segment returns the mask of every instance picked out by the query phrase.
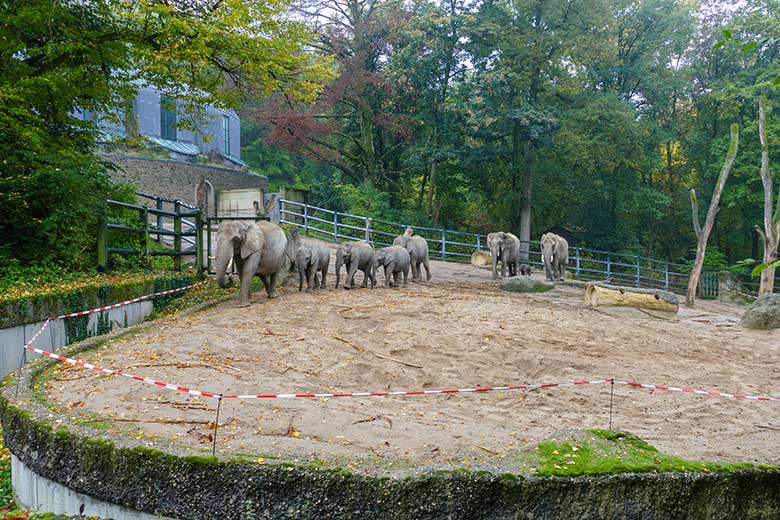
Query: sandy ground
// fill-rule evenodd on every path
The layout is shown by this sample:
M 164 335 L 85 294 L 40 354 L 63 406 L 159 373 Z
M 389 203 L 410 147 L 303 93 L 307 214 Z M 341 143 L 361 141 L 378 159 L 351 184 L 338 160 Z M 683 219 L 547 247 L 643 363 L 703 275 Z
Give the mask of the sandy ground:
M 506 293 L 497 289 L 487 270 L 452 263 L 432 262 L 433 281 L 398 289 L 334 290 L 331 277 L 328 290 L 309 294 L 288 286 L 273 302 L 257 292 L 250 308 L 237 308 L 233 300 L 194 315 L 158 321 L 151 329 L 113 341 L 98 351 L 85 355 L 86 360 L 139 375 L 208 391 L 243 394 L 455 388 L 611 378 L 741 393 L 778 396 L 780 333 L 746 331 L 738 326 L 739 307 L 704 301 L 694 310 L 681 309 L 676 319 L 661 318 L 626 309 L 585 307 L 582 288 L 560 286 L 548 294 L 532 295 Z M 485 464 L 512 468 L 512 455 L 563 429 L 609 427 L 610 384 L 538 390 L 435 396 L 285 400 L 222 401 L 217 452 L 271 460 L 275 456 L 289 459 L 350 460 L 377 463 L 385 469 L 407 465 Z M 780 463 L 780 402 L 753 402 L 614 386 L 612 428 L 631 431 L 663 451 L 691 459 Z M 216 401 L 199 399 L 121 378 L 65 367 L 46 386 L 50 398 L 75 421 L 103 421 L 102 426 L 160 448 L 175 443 L 181 452 L 210 453 Z

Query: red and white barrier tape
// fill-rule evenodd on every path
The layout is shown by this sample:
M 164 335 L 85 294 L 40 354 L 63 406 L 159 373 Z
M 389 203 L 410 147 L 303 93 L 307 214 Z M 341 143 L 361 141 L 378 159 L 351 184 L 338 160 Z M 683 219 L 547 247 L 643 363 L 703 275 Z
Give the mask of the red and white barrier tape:
M 189 286 L 179 288 L 146 295 L 132 299 L 106 306 L 88 310 L 66 314 L 49 319 L 51 320 L 64 319 L 83 316 L 95 313 L 117 308 L 156 297 L 175 293 L 187 290 L 203 284 L 204 282 L 199 282 Z
M 721 397 L 760 401 L 780 401 L 780 398 L 768 396 L 754 396 L 739 394 L 724 393 L 720 392 L 680 387 L 674 387 L 662 385 L 647 384 L 630 381 L 626 381 L 614 380 L 614 384 L 619 384 L 639 388 L 643 388 L 673 392 L 687 393 L 717 397 Z
M 162 382 L 143 377 L 132 375 L 120 371 L 102 367 L 80 360 L 70 358 L 36 348 L 28 345 L 26 349 L 41 355 L 49 357 L 56 360 L 77 366 L 111 375 L 119 376 L 175 391 L 202 397 L 221 397 L 217 394 L 214 394 L 191 389 L 177 385 Z
M 33 347 L 32 344 L 54 320 L 77 317 L 120 307 L 158 296 L 176 293 L 193 288 L 206 282 L 200 282 L 190 286 L 154 293 L 104 307 L 48 318 L 32 338 L 24 345 L 25 349 L 56 360 L 110 375 L 119 376 L 178 392 L 201 397 L 225 399 L 292 399 L 354 397 L 383 397 L 425 395 L 436 395 L 462 393 L 478 393 L 519 390 L 530 390 L 611 383 L 633 387 L 710 396 L 759 401 L 780 401 L 779 397 L 746 395 L 642 383 L 610 379 L 537 384 L 427 390 L 324 393 L 252 394 L 225 394 L 205 392 L 126 373 L 120 371 L 102 367 L 84 361 L 63 356 Z

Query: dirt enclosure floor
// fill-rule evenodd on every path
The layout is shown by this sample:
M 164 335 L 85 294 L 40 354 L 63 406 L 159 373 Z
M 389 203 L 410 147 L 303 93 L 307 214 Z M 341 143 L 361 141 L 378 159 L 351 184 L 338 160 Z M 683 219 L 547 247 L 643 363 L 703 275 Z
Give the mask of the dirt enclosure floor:
M 583 288 L 560 286 L 546 294 L 517 294 L 500 291 L 486 270 L 460 264 L 432 262 L 433 280 L 396 289 L 334 290 L 331 276 L 326 290 L 311 294 L 287 286 L 275 301 L 256 291 L 250 308 L 237 308 L 234 300 L 192 315 L 157 321 L 150 329 L 116 339 L 83 357 L 88 361 L 130 373 L 206 391 L 243 394 L 345 392 L 456 388 L 612 378 L 737 393 L 778 396 L 780 333 L 752 332 L 738 327 L 740 307 L 702 301 L 694 311 L 682 308 L 676 318 L 661 318 L 628 309 L 585 307 Z M 246 456 L 265 464 L 278 458 L 306 461 L 348 461 L 349 467 L 402 468 L 412 465 L 512 467 L 513 455 L 564 429 L 608 428 L 610 384 L 524 391 L 397 397 L 222 401 L 217 448 L 218 454 Z M 780 403 L 746 401 L 614 386 L 613 429 L 630 431 L 669 454 L 700 460 L 780 463 Z M 217 400 L 196 398 L 124 379 L 63 365 L 45 385 L 49 398 L 73 420 L 106 429 L 158 448 L 197 454 L 210 453 Z

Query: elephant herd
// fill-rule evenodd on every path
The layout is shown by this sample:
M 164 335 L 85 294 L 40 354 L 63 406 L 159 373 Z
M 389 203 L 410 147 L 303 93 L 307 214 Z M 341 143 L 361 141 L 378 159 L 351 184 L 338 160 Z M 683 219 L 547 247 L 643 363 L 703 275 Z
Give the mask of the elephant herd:
M 299 290 L 303 290 L 304 281 L 308 290 L 324 289 L 331 258 L 330 249 L 321 243 L 303 242 L 296 227 L 287 235 L 279 225 L 266 221 L 251 223 L 236 221 L 224 221 L 220 226 L 217 235 L 217 247 L 215 266 L 219 286 L 224 288 L 232 286 L 232 277 L 225 278 L 231 260 L 240 280 L 239 306 L 247 306 L 250 302 L 252 278 L 256 273 L 263 283 L 269 298 L 275 298 L 277 283 L 285 280 L 290 272 L 297 270 L 299 277 Z M 376 287 L 376 272 L 381 266 L 384 270 L 384 287 L 407 286 L 410 269 L 414 281 L 422 279 L 421 267 L 425 268 L 427 281 L 431 279 L 428 244 L 424 238 L 416 235 L 411 227 L 403 234 L 394 238 L 393 245 L 376 250 L 368 243 L 357 241 L 340 244 L 335 255 L 335 287 L 339 288 L 342 265 L 346 270 L 345 290 L 355 288 L 355 275 L 359 269 L 364 275 L 361 287 Z M 501 262 L 501 277 L 505 276 L 507 268 L 510 276 L 530 275 L 530 266 L 520 263 L 520 241 L 514 234 L 502 231 L 488 234 L 488 244 L 492 258 L 492 273 L 494 279 L 498 277 L 497 264 Z M 541 239 L 541 254 L 548 281 L 563 280 L 568 259 L 568 242 L 562 237 L 553 233 L 545 233 Z
M 520 264 L 520 241 L 514 234 L 501 231 L 488 234 L 487 239 L 491 255 L 493 280 L 498 277 L 497 264 L 501 262 L 501 277 L 505 277 L 507 268 L 510 276 L 518 276 L 518 270 L 520 275 L 530 275 L 532 269 L 526 264 Z M 568 243 L 565 238 L 553 233 L 546 233 L 541 236 L 540 249 L 547 280 L 553 281 L 564 280 L 566 267 L 568 260 Z
M 285 280 L 290 272 L 297 270 L 299 277 L 299 290 L 303 290 L 304 280 L 308 290 L 324 289 L 331 256 L 329 248 L 325 244 L 303 241 L 297 229 L 292 229 L 288 235 L 276 224 L 265 221 L 250 223 L 235 221 L 221 222 L 217 235 L 217 249 L 215 259 L 216 280 L 221 288 L 232 287 L 232 277 L 225 278 L 231 259 L 240 280 L 239 307 L 248 306 L 250 302 L 252 278 L 256 274 L 260 277 L 269 298 L 275 298 L 277 283 Z M 339 288 L 341 268 L 345 267 L 347 275 L 343 288 L 350 289 L 355 287 L 355 274 L 359 270 L 364 272 L 362 287 L 367 287 L 369 280 L 373 289 L 376 284 L 377 268 L 384 267 L 385 287 L 406 286 L 410 269 L 414 280 L 421 280 L 421 266 L 425 267 L 427 281 L 431 279 L 428 245 L 424 238 L 415 235 L 410 227 L 404 234 L 396 237 L 391 246 L 376 250 L 367 242 L 346 242 L 337 248 L 335 264 L 336 280 L 335 287 Z

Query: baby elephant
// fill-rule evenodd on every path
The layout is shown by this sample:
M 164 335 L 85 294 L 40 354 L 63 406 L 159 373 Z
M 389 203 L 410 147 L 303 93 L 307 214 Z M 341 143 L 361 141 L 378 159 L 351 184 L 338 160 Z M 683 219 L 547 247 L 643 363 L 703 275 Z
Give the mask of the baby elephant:
M 376 267 L 384 266 L 385 282 L 385 287 L 399 286 L 399 279 L 402 272 L 403 274 L 403 286 L 407 286 L 407 280 L 410 268 L 411 261 L 409 253 L 404 247 L 397 245 L 380 249 L 375 253 L 376 259 Z M 389 281 L 392 274 L 394 281 L 394 285 Z
M 519 271 L 520 275 L 531 276 L 532 271 L 531 267 L 526 264 L 521 264 L 519 268 Z
M 303 243 L 299 249 L 296 256 L 296 264 L 298 268 L 299 276 L 299 291 L 303 290 L 304 277 L 306 278 L 307 286 L 307 291 L 316 290 L 318 286 L 323 289 L 326 287 L 326 277 L 330 260 L 330 251 L 327 246 L 320 244 L 309 244 Z M 321 280 L 318 280 L 317 273 L 321 273 Z

